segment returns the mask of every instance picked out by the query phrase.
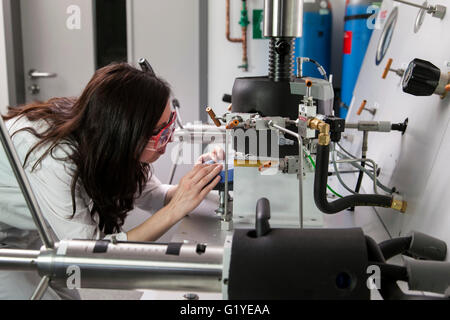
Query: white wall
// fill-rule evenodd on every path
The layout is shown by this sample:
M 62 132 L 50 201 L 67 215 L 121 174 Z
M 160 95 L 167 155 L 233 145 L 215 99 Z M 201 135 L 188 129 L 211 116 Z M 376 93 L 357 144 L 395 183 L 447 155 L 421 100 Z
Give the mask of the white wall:
M 4 5 L 0 4 L 0 112 L 3 113 L 6 111 L 6 107 L 9 103 L 8 86 L 6 57 L 5 38 L 4 21 L 3 6 Z
M 181 115 L 184 122 L 198 121 L 200 114 L 200 34 L 199 0 L 193 0 L 128 0 L 128 9 L 129 62 L 136 64 L 140 58 L 147 58 L 157 74 L 169 82 L 176 98 L 181 102 Z M 167 182 L 172 163 L 171 156 L 173 145 L 168 147 L 166 154 L 153 165 L 156 174 L 162 182 Z M 193 166 L 190 164 L 185 166 L 180 166 L 175 177 L 175 183 Z
M 220 115 L 224 113 L 228 105 L 222 102 L 222 97 L 224 93 L 231 94 L 235 78 L 239 77 L 258 76 L 268 75 L 268 58 L 269 40 L 253 40 L 252 29 L 252 24 L 249 25 L 248 35 L 249 39 L 248 48 L 249 72 L 244 72 L 237 66 L 242 64 L 242 44 L 228 42 L 226 38 L 226 4 L 225 0 L 209 1 L 208 52 L 208 104 Z M 240 25 L 238 23 L 240 19 L 241 0 L 231 0 L 231 36 L 235 38 L 240 38 L 242 33 Z M 252 21 L 252 15 L 253 9 L 263 9 L 264 5 L 264 0 L 248 0 L 249 20 Z

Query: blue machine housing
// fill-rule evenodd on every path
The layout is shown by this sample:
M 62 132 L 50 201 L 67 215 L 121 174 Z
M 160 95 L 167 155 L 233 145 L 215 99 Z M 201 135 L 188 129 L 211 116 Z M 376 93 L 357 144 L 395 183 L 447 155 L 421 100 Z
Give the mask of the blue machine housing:
M 369 10 L 369 7 L 372 6 L 373 1 L 350 1 L 346 9 L 346 20 L 344 28 L 344 51 L 343 58 L 342 81 L 341 91 L 342 101 L 345 105 L 349 107 L 353 97 L 353 93 L 359 74 L 370 40 L 373 30 L 368 27 L 368 19 L 373 15 L 373 11 Z M 346 118 L 348 110 L 341 106 L 340 113 L 340 118 Z
M 331 47 L 332 25 L 332 14 L 331 7 L 326 0 L 327 8 L 322 8 L 320 3 L 324 1 L 317 0 L 316 2 L 311 4 L 305 3 L 304 8 L 303 35 L 302 37 L 296 39 L 295 57 L 306 57 L 314 59 L 323 66 L 328 74 L 330 70 L 331 60 Z M 303 67 L 303 75 L 305 76 L 317 78 L 322 78 L 322 76 L 315 65 L 310 63 L 305 63 Z M 294 62 L 294 70 L 297 70 L 297 61 Z

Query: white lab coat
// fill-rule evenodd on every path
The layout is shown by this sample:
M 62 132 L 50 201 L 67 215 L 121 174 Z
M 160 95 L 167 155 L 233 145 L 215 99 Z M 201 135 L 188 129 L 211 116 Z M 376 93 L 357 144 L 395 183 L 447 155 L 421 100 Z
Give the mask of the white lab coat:
M 31 172 L 32 166 L 44 151 L 45 147 L 39 149 L 31 155 L 25 170 L 42 212 L 55 240 L 86 239 L 96 240 L 113 236 L 102 234 L 98 226 L 99 216 L 92 218 L 89 212 L 91 201 L 83 189 L 79 187 L 76 196 L 76 212 L 73 216 L 71 192 L 71 183 L 74 164 L 69 161 L 55 160 L 52 156 L 47 156 L 36 170 Z M 34 223 L 4 151 L 0 148 L 0 248 L 12 248 L 36 250 L 42 246 Z M 6 271 L 0 271 L 0 299 L 29 299 L 40 279 L 36 272 Z M 166 194 L 170 186 L 162 184 L 156 177 L 151 177 L 140 198 L 134 204 L 142 210 L 154 212 L 163 207 Z M 12 138 L 22 164 L 31 147 L 39 140 L 29 132 L 20 132 Z M 6 126 L 11 134 L 21 128 L 30 126 L 40 131 L 47 125 L 43 122 L 30 122 L 25 117 L 18 120 L 14 119 L 6 122 Z M 76 299 L 80 296 L 76 291 L 58 288 L 49 288 L 43 299 Z M 70 151 L 68 145 L 60 145 L 53 154 L 58 158 L 65 158 Z M 127 234 L 122 232 L 115 235 L 118 240 L 127 241 Z

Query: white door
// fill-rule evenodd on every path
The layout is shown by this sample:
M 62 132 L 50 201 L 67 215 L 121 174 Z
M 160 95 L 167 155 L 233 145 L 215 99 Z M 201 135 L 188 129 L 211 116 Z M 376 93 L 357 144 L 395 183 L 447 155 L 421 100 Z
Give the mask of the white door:
M 95 70 L 95 55 L 93 5 L 94 1 L 88 0 L 21 0 L 21 11 L 25 76 L 26 86 L 26 102 L 38 100 L 44 101 L 54 97 L 65 97 L 78 96 L 86 85 Z

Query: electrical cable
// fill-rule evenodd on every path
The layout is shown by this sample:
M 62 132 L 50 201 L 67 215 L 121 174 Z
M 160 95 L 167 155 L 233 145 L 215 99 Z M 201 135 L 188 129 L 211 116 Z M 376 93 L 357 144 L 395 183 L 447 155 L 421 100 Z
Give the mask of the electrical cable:
M 298 60 L 299 70 L 303 69 L 299 66 L 304 62 L 310 62 L 316 65 L 318 71 L 328 83 L 329 79 L 325 70 L 325 69 L 320 63 L 313 59 L 306 57 L 299 57 Z M 300 76 L 302 76 L 301 74 Z
M 368 149 L 367 144 L 368 146 L 368 131 L 364 131 L 363 134 L 364 134 L 362 146 L 362 159 L 366 159 L 367 157 L 367 153 Z M 362 170 L 361 169 L 358 175 L 357 183 L 355 189 L 355 193 L 359 193 L 361 188 L 362 182 L 364 175 L 364 171 Z M 362 168 L 365 168 L 366 162 L 367 161 L 362 161 L 361 164 Z M 354 211 L 354 208 L 351 208 L 350 211 Z

